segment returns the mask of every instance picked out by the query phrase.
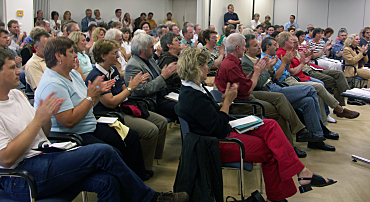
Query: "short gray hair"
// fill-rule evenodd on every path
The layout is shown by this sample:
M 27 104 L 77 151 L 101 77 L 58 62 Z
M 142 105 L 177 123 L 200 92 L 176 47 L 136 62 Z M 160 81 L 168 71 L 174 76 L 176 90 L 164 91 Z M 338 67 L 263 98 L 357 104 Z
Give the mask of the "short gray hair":
M 137 29 L 134 33 L 134 36 L 141 34 L 146 34 L 146 32 L 145 31 L 141 29 Z
M 244 28 L 246 29 L 242 30 L 242 35 L 253 34 L 254 33 L 253 29 L 252 29 L 248 27 L 249 28 Z
M 162 27 L 163 28 L 167 28 L 167 26 L 163 24 L 160 24 L 160 26 L 159 24 L 155 30 L 156 31 L 158 35 L 163 35 Z
M 238 45 L 243 44 L 243 42 L 245 38 L 242 34 L 238 33 L 234 33 L 232 34 L 231 34 L 227 37 L 226 42 L 226 49 L 228 53 L 233 53 Z
M 120 30 L 113 28 L 111 29 L 110 29 L 105 33 L 105 37 L 103 38 L 108 39 L 115 40 L 115 39 L 117 35 L 121 35 L 122 37 L 122 32 Z
M 347 28 L 341 28 L 338 32 L 338 36 L 342 35 L 340 34 L 344 32 L 345 33 L 348 35 L 348 33 L 346 29 Z
M 149 35 L 140 33 L 140 34 L 134 36 L 131 43 L 131 49 L 132 55 L 139 55 L 141 51 L 145 51 L 148 50 L 149 45 L 153 44 L 154 43 L 154 39 Z
M 201 25 L 199 24 L 195 24 L 194 26 L 194 30 L 199 26 Z
M 184 34 L 188 33 L 188 32 L 187 28 L 192 26 L 189 25 L 188 23 L 188 25 L 183 27 L 182 32 Z
M 35 26 L 34 29 L 33 27 L 30 33 L 30 34 L 31 39 L 35 39 L 33 38 L 38 34 L 42 32 L 47 32 L 45 28 L 39 26 Z

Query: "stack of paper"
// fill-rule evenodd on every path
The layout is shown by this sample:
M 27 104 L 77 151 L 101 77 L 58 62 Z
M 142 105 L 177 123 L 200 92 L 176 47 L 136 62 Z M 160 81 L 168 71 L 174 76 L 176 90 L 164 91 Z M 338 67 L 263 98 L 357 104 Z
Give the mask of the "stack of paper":
M 231 121 L 230 122 L 231 127 L 233 128 L 240 134 L 247 132 L 247 131 L 255 129 L 260 126 L 264 124 L 263 120 L 258 117 L 252 115 L 239 119 Z
M 169 99 L 177 102 L 178 100 L 179 94 L 177 93 L 171 92 L 163 97 L 167 98 L 165 99 Z

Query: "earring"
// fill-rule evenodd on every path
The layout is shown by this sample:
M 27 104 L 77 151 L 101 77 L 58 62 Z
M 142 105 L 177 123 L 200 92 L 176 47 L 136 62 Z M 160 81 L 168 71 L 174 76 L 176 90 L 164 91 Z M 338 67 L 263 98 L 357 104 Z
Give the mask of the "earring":
M 60 66 L 61 65 L 61 61 L 59 61 Z

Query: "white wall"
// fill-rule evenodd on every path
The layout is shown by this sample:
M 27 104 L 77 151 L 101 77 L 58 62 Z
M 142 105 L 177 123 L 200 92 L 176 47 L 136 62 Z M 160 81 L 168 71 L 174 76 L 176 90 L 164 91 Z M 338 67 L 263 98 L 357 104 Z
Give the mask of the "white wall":
M 3 14 L 5 18 L 4 21 L 5 25 L 8 21 L 13 19 L 18 21 L 21 29 L 21 31 L 26 31 L 28 35 L 29 33 L 33 27 L 33 1 L 31 0 L 2 0 L 4 1 L 4 5 Z M 18 17 L 17 14 L 17 10 L 23 10 L 24 14 L 23 17 Z
M 175 19 L 178 23 L 179 24 L 179 28 L 182 29 L 184 21 L 185 22 L 190 22 L 194 24 L 197 24 L 197 0 L 173 0 L 172 10 L 174 15 L 176 12 L 177 19 Z
M 255 3 L 255 13 L 259 13 L 260 15 L 260 20 L 259 20 L 261 23 L 264 22 L 266 14 L 267 16 L 268 14 L 271 18 L 270 22 L 272 23 L 274 20 L 274 16 L 273 18 L 274 12 L 274 0 L 256 0 Z M 250 19 L 251 22 L 252 19 Z M 250 17 L 251 18 L 251 14 Z
M 343 27 L 347 28 L 349 34 L 358 33 L 364 26 L 370 26 L 370 13 L 365 11 L 370 10 L 370 0 L 275 0 L 274 15 L 274 24 L 284 24 L 289 21 L 289 15 L 293 14 L 296 15 L 296 21 L 299 25 L 301 29 L 306 30 L 308 24 L 312 24 L 316 27 L 324 28 L 331 27 L 334 31 L 334 35 L 330 38 L 334 39 L 337 35 L 338 30 Z
M 119 1 L 113 0 L 80 0 L 50 0 L 50 11 L 56 10 L 59 14 L 59 19 L 62 20 L 63 13 L 68 10 L 72 13 L 72 18 L 80 24 L 81 19 L 85 17 L 85 11 L 88 7 L 93 10 L 95 9 L 99 9 L 101 13 L 101 17 L 106 21 L 109 22 L 115 15 L 114 11 L 118 8 L 122 9 L 122 18 L 125 12 L 130 13 L 131 19 L 139 18 L 140 13 L 145 12 L 145 13 L 152 12 L 154 13 L 153 19 L 159 24 L 163 22 L 166 17 L 166 12 L 173 12 L 173 17 L 176 21 L 182 20 L 182 16 L 178 15 L 172 11 L 172 0 L 153 0 L 149 1 L 145 0 L 123 0 Z M 44 12 L 44 17 L 50 18 L 50 14 L 45 14 Z

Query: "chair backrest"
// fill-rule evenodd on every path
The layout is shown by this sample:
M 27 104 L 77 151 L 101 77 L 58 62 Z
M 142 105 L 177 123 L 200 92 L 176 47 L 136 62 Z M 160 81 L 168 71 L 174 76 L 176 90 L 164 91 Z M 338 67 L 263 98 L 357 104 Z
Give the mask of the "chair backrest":
M 188 124 L 186 120 L 185 120 L 180 117 L 179 116 L 179 120 L 181 129 L 182 140 L 184 140 L 186 135 L 186 134 L 190 133 L 190 129 Z
M 223 93 L 221 91 L 215 90 L 211 90 L 210 92 L 213 97 L 214 98 L 216 102 L 221 103 L 222 103 L 222 97 Z

